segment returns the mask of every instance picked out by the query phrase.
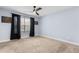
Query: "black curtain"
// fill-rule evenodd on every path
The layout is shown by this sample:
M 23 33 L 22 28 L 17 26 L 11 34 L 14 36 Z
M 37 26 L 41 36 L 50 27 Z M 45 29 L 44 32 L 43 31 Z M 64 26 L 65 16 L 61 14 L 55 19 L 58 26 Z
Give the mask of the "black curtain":
M 35 35 L 35 25 L 34 27 L 35 22 L 34 18 L 30 17 L 30 37 L 34 37 Z
M 13 14 L 12 12 L 12 16 L 11 29 L 11 34 L 10 39 L 12 40 L 16 39 L 20 39 L 20 35 L 21 37 L 20 32 L 20 15 L 16 14 Z

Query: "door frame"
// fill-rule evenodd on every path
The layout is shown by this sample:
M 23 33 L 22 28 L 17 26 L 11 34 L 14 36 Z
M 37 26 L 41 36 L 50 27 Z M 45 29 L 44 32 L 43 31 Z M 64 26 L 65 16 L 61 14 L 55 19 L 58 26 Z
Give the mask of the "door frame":
M 12 17 L 11 28 L 11 33 L 10 40 L 19 39 L 20 39 L 21 36 L 20 31 L 20 15 L 12 13 Z M 14 23 L 15 19 L 13 18 L 17 17 L 17 23 L 16 21 L 17 24 L 15 28 L 14 25 L 15 27 Z M 17 32 L 15 34 L 14 30 L 16 27 Z

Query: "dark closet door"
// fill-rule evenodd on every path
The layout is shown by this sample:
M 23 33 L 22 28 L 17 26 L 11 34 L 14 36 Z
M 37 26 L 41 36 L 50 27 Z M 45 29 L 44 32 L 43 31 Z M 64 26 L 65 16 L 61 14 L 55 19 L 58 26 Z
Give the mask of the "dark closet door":
M 30 37 L 33 37 L 35 34 L 35 29 L 34 22 L 34 18 L 31 17 L 30 20 Z
M 12 14 L 12 18 L 11 31 L 11 40 L 18 39 L 20 39 L 20 15 L 14 14 Z

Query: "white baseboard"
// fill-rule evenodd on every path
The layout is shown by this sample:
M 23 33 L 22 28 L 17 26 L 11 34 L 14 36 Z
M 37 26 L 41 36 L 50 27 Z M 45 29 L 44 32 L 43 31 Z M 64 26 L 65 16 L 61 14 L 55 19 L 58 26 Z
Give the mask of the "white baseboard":
M 53 37 L 46 35 L 41 35 L 39 36 L 46 37 L 47 38 L 56 40 L 67 43 L 79 46 L 79 43 L 73 42 L 66 40 L 58 38 Z
M 7 42 L 11 40 L 9 39 L 5 40 L 1 40 L 0 43 L 3 42 Z

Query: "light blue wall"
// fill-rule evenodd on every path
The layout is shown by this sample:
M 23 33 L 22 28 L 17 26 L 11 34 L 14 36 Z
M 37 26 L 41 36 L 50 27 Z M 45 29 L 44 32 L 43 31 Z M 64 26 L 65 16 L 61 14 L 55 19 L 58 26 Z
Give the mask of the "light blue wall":
M 11 29 L 10 31 L 11 27 L 11 24 L 9 23 L 2 23 L 1 20 L 1 16 L 6 16 L 11 17 L 11 13 L 9 11 L 2 9 L 0 9 L 0 42 L 5 41 L 9 40 L 8 41 L 10 40 L 10 35 Z
M 10 31 L 11 27 L 11 24 L 3 24 L 5 23 L 1 24 L 0 22 L 0 42 L 5 41 L 9 41 L 10 39 L 10 35 L 11 29 Z
M 46 16 L 41 19 L 40 20 L 39 25 L 40 23 L 40 35 L 44 35 L 52 37 L 59 38 L 65 40 L 71 41 L 74 42 L 78 42 L 79 44 L 79 7 L 76 7 L 66 10 L 54 13 L 50 14 L 51 15 Z

